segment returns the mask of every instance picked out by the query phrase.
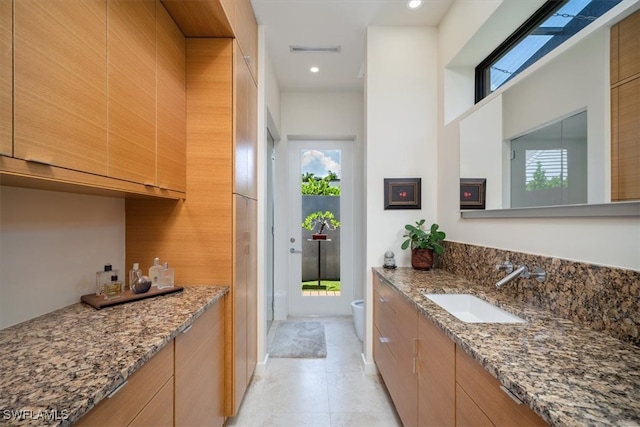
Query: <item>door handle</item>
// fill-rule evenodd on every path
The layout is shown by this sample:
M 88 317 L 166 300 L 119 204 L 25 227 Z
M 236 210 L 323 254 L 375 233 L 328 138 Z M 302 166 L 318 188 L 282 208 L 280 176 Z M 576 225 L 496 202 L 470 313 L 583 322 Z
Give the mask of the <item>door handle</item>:
M 301 255 L 302 251 L 303 250 L 296 250 L 296 249 L 292 247 L 291 249 L 290 247 L 290 253 L 292 254 L 296 253 L 300 253 Z

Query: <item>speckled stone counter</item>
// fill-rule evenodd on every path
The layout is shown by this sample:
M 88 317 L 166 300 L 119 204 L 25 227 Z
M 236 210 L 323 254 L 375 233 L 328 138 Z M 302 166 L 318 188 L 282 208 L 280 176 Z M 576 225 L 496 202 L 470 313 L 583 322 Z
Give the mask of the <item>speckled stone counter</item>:
M 549 312 L 521 302 L 496 289 L 491 290 L 439 269 L 428 271 L 418 271 L 411 268 L 400 268 L 393 270 L 374 268 L 374 272 L 417 306 L 418 310 L 442 329 L 444 333 L 482 365 L 489 372 L 551 425 L 560 426 L 640 426 L 640 350 L 635 346 L 553 315 Z M 420 293 L 471 293 L 508 311 L 527 319 L 528 323 L 508 324 L 464 323 L 425 297 Z
M 123 382 L 176 336 L 190 325 L 209 307 L 221 299 L 228 290 L 225 286 L 185 286 L 184 291 L 97 310 L 83 303 L 77 303 L 0 331 L 0 425 L 71 425 Z

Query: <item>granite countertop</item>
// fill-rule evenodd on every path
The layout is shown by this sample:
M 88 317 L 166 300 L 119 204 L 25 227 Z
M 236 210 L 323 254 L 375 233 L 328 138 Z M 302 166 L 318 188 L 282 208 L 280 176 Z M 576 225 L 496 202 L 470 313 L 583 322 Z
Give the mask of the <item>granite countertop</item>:
M 469 281 L 441 270 L 420 271 L 409 268 L 388 269 L 374 268 L 374 272 L 399 291 L 409 301 L 415 304 L 420 312 L 434 322 L 448 336 L 476 360 L 503 385 L 528 405 L 547 422 L 555 426 L 613 425 L 618 426 L 640 426 L 640 348 L 556 316 L 548 312 L 512 299 L 499 290 L 477 286 Z M 528 323 L 508 324 L 464 323 L 422 295 L 421 291 L 428 293 L 470 293 L 527 319 Z M 504 286 L 521 286 L 516 281 Z
M 229 291 L 227 286 L 185 286 L 183 291 L 97 310 L 83 303 L 77 303 L 5 329 L 0 330 L 0 425 L 43 425 L 62 426 L 71 425 L 123 382 L 176 336 L 194 322 L 205 310 L 223 297 Z

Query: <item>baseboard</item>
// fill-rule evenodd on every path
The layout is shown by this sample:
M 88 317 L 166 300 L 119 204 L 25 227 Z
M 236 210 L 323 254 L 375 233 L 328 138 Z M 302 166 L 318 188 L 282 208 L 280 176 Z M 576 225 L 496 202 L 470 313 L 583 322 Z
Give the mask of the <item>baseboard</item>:
M 379 373 L 376 365 L 372 362 L 367 362 L 366 358 L 364 354 L 365 353 L 361 353 L 361 361 L 364 372 L 367 375 L 378 375 Z
M 256 365 L 255 372 L 254 370 L 254 375 L 262 377 L 263 376 L 265 376 L 268 364 L 270 359 L 268 354 L 266 354 L 264 359 L 262 362 L 258 362 Z

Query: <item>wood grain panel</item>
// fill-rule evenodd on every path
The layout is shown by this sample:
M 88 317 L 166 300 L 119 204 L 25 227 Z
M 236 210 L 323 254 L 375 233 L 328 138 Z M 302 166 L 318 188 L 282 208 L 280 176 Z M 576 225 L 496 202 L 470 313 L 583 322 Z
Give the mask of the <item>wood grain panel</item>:
M 176 386 L 175 409 L 175 426 L 196 426 L 200 425 L 217 426 L 222 426 L 224 422 L 224 402 L 223 397 L 224 375 L 224 301 L 219 301 L 207 310 L 194 324 L 192 328 L 176 337 L 176 365 L 175 378 Z
M 462 388 L 456 384 L 456 426 L 461 427 L 493 427 L 494 425 L 491 421 Z
M 235 24 L 236 36 L 239 42 L 242 51 L 242 55 L 248 66 L 254 81 L 258 81 L 257 67 L 258 65 L 258 27 L 252 6 L 250 0 L 236 0 L 236 11 L 237 15 Z
M 617 151 L 617 196 L 616 201 L 623 201 L 640 200 L 640 77 L 618 87 L 617 99 L 618 103 L 617 114 L 617 137 L 614 143 Z
M 610 81 L 611 85 L 613 85 L 620 81 L 619 72 L 619 25 L 613 25 L 610 30 Z
M 230 21 L 227 17 L 224 9 L 219 0 L 162 0 L 163 5 L 171 15 L 178 25 L 183 33 L 188 37 L 218 37 L 231 38 L 235 36 Z
M 110 398 L 103 399 L 99 404 L 78 421 L 77 426 L 124 426 L 129 424 L 146 404 L 150 401 L 168 380 L 173 376 L 174 356 L 174 343 L 171 341 L 129 378 L 127 383 L 115 394 Z
M 174 426 L 174 377 L 171 377 L 162 387 L 158 393 L 153 398 L 140 412 L 128 427 L 144 427 L 148 426 L 159 427 L 170 427 Z
M 235 159 L 234 166 L 234 192 L 241 195 L 250 196 L 249 173 L 249 147 L 250 141 L 248 125 L 249 115 L 249 82 L 251 78 L 249 71 L 245 64 L 236 42 L 234 44 L 235 73 L 234 80 L 234 127 L 235 125 L 234 152 Z
M 455 344 L 425 316 L 418 315 L 418 352 L 419 356 L 418 363 L 418 426 L 424 426 L 442 427 L 455 425 Z
M 616 25 L 619 33 L 617 39 L 619 51 L 617 60 L 618 64 L 618 82 L 635 76 L 640 73 L 640 11 L 637 11 Z
M 611 89 L 611 168 L 611 202 L 620 201 L 621 195 L 619 189 L 619 183 L 618 179 L 619 171 L 619 127 L 618 123 L 619 107 L 619 87 L 615 87 Z
M 156 156 L 157 164 L 157 185 L 163 188 L 168 188 L 182 191 L 186 191 L 186 42 L 184 36 L 169 14 L 160 2 L 156 0 L 157 74 L 157 148 Z
M 495 426 L 543 426 L 548 425 L 525 404 L 518 404 L 500 389 L 500 383 L 462 349 L 456 346 L 456 381 Z
M 108 98 L 109 176 L 119 178 L 154 186 L 156 182 L 156 15 L 156 0 L 109 0 L 108 5 Z
M 234 287 L 232 296 L 234 307 L 234 322 L 233 326 L 234 346 L 234 364 L 233 368 L 235 376 L 233 404 L 234 414 L 238 410 L 245 392 L 250 376 L 247 363 L 248 345 L 248 304 L 249 296 L 247 264 L 249 257 L 249 241 L 246 234 L 249 218 L 247 198 L 234 194 L 233 198 L 234 220 L 234 255 L 235 255 L 233 272 L 234 280 Z
M 245 232 L 245 237 L 248 241 L 248 250 L 246 267 L 247 271 L 247 358 L 247 379 L 246 386 L 248 386 L 255 370 L 257 363 L 258 352 L 257 347 L 257 330 L 258 316 L 257 318 L 258 304 L 257 267 L 258 234 L 257 229 L 258 216 L 257 209 L 257 201 L 250 199 L 246 199 L 247 205 L 247 222 Z
M 258 92 L 256 84 L 253 80 L 249 80 L 248 87 L 248 106 L 247 110 L 248 118 L 247 132 L 248 138 L 248 143 L 247 147 L 248 153 L 247 158 L 248 164 L 248 196 L 257 200 L 259 199 L 257 187 L 258 186 L 257 169 L 258 147 L 258 120 L 257 116 L 258 96 Z
M 139 262 L 144 272 L 149 268 L 155 256 L 175 267 L 176 283 L 193 285 L 212 284 L 229 286 L 232 282 L 232 190 L 231 186 L 232 154 L 232 41 L 227 39 L 188 39 L 187 44 L 187 164 L 187 199 L 180 202 L 168 202 L 153 200 L 126 200 L 126 263 Z
M 107 176 L 107 115 L 106 92 L 107 88 L 106 61 L 106 4 L 104 0 L 15 0 L 14 79 L 15 101 L 14 108 L 14 155 L 19 158 Z
M 13 71 L 13 7 L 12 0 L 0 0 L 0 155 L 12 156 L 13 152 L 13 79 L 12 75 Z

